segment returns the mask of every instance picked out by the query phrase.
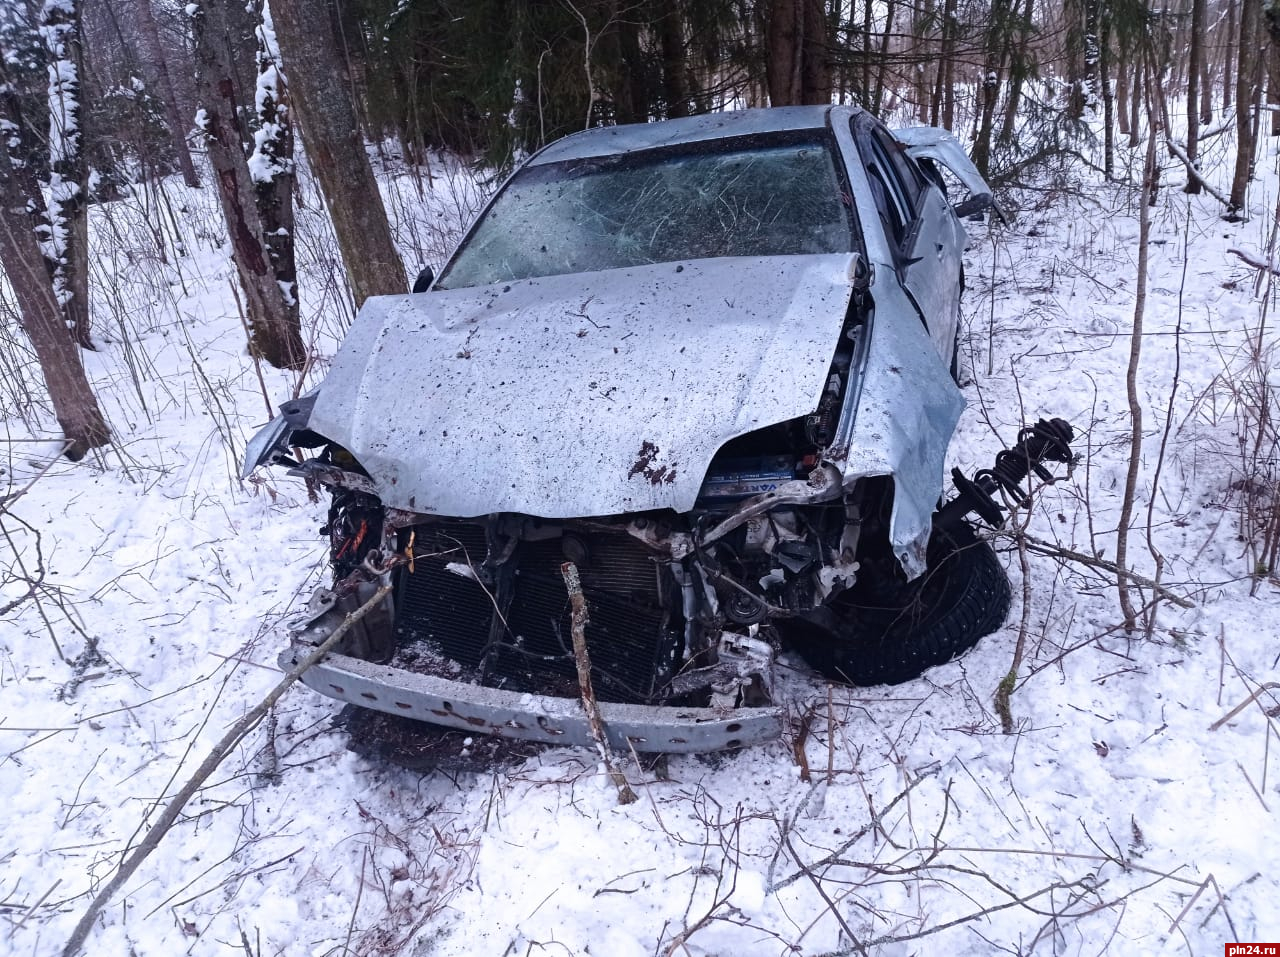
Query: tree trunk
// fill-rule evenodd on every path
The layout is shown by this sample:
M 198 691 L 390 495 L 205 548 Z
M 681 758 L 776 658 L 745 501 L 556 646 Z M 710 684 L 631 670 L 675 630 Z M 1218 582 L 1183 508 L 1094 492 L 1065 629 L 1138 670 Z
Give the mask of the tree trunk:
M 881 111 L 889 56 L 889 49 L 893 26 L 896 5 L 894 0 L 887 0 L 886 9 L 885 31 L 882 36 L 879 57 L 879 62 L 872 101 L 872 112 L 878 115 Z
M 647 89 L 643 79 L 643 53 L 641 47 L 638 23 L 622 18 L 616 25 L 618 37 L 620 59 L 616 72 L 619 79 L 614 95 L 619 111 L 618 122 L 646 122 L 650 116 L 650 106 Z
M 1251 122 L 1250 134 L 1255 150 L 1251 157 L 1249 175 L 1250 181 L 1255 177 L 1256 155 L 1256 147 L 1261 134 L 1262 105 L 1266 86 L 1268 42 L 1262 11 L 1262 4 L 1259 0 L 1257 19 L 1254 29 L 1253 45 L 1254 69 L 1251 89 L 1252 97 L 1248 106 Z
M 769 87 L 771 106 L 831 103 L 832 79 L 827 44 L 828 40 L 823 0 L 771 0 L 767 25 L 767 52 L 766 71 Z
M 770 105 L 775 107 L 800 104 L 800 52 L 802 40 L 803 19 L 798 5 L 805 0 L 770 0 L 767 24 L 767 53 L 766 71 L 769 87 Z
M 135 5 L 140 41 L 147 57 L 156 73 L 158 87 L 163 103 L 170 137 L 177 161 L 187 187 L 195 188 L 201 185 L 186 141 L 185 132 L 190 126 L 190 120 L 182 117 L 159 37 L 151 6 L 152 0 L 137 0 Z
M 637 122 L 637 115 L 634 109 L 634 74 L 623 53 L 624 42 L 622 33 L 629 28 L 634 31 L 635 25 L 620 23 L 618 17 L 617 0 L 608 0 L 604 7 L 607 15 L 606 28 L 600 33 L 597 43 L 601 74 L 604 78 L 608 101 L 612 106 L 612 119 L 614 123 L 625 124 Z M 631 40 L 625 44 L 630 46 Z
M 1066 111 L 1071 118 L 1078 120 L 1083 118 L 1086 105 L 1086 74 L 1087 68 L 1085 60 L 1085 7 L 1092 0 L 1063 0 L 1062 15 L 1065 21 L 1064 42 L 1064 65 L 1068 82 L 1066 102 Z
M 934 73 L 940 59 L 936 57 L 921 57 L 921 62 L 917 64 L 915 77 L 916 119 L 922 125 L 930 122 L 930 108 L 933 97 L 932 92 L 935 86 Z M 930 49 L 940 46 L 940 42 L 935 44 L 935 36 L 925 37 L 926 31 L 933 33 L 933 22 L 937 12 L 935 0 L 924 0 L 923 4 L 913 11 L 913 25 L 912 32 L 917 45 L 917 51 L 926 47 Z
M 79 346 L 92 349 L 88 286 L 88 239 L 87 206 L 88 168 L 84 155 L 84 110 L 81 105 L 83 65 L 81 37 L 81 9 L 79 0 L 67 0 L 44 4 L 40 26 L 49 58 L 49 220 L 52 233 L 49 257 L 54 264 L 53 287 L 65 320 Z
M 1236 0 L 1232 0 L 1226 4 L 1225 51 L 1223 58 L 1222 85 L 1224 111 L 1230 109 L 1233 102 L 1234 80 L 1238 80 L 1238 76 L 1233 76 L 1233 67 L 1238 67 L 1235 44 L 1238 35 L 1237 22 L 1237 9 L 1239 5 Z
M 1082 108 L 1096 114 L 1100 102 L 1099 77 L 1100 56 L 1099 39 L 1102 0 L 1085 0 L 1084 5 L 1085 18 L 1083 40 L 1084 71 L 1082 79 Z
M 1208 52 L 1202 45 L 1200 88 L 1201 92 L 1200 109 L 1200 125 L 1210 124 L 1213 118 L 1212 99 L 1212 76 Z
M 1270 135 L 1275 136 L 1280 135 L 1280 6 L 1273 2 L 1268 2 L 1264 8 L 1266 38 L 1264 55 L 1267 65 L 1268 74 L 1267 93 L 1267 104 L 1274 108 L 1270 110 Z
M 678 5 L 672 0 L 667 0 L 663 3 L 659 25 L 662 60 L 664 95 L 667 102 L 667 118 L 690 116 L 689 99 L 685 77 L 686 58 L 683 19 Z
M 301 369 L 306 360 L 298 321 L 296 296 L 279 286 L 266 231 L 257 203 L 257 186 L 241 145 L 247 138 L 240 122 L 240 105 L 236 97 L 237 85 L 232 61 L 236 38 L 227 19 L 227 8 L 240 0 L 207 0 L 197 8 L 193 19 L 198 79 L 203 117 L 202 127 L 231 243 L 231 250 L 245 299 L 251 350 L 277 368 Z
M 809 105 L 826 105 L 831 103 L 833 86 L 828 48 L 828 34 L 823 0 L 801 0 L 804 27 L 801 46 L 801 103 Z
M 1201 182 L 1191 169 L 1196 163 L 1198 149 L 1200 110 L 1200 87 L 1204 49 L 1203 37 L 1205 16 L 1205 0 L 1192 0 L 1188 58 L 1186 119 L 1187 123 L 1186 153 L 1189 161 L 1188 178 L 1184 191 L 1189 194 L 1200 194 Z
M 344 66 L 338 54 L 327 6 L 322 0 L 269 0 L 274 24 L 290 88 L 290 96 L 305 148 L 329 209 L 357 307 L 370 296 L 406 292 L 408 287 L 402 261 L 395 248 L 381 195 L 369 164 Z
M 1256 125 L 1253 115 L 1257 92 L 1256 87 L 1259 76 L 1259 39 L 1261 12 L 1261 0 L 1243 0 L 1241 5 L 1236 100 L 1237 149 L 1235 167 L 1226 217 L 1231 220 L 1246 218 L 1245 201 L 1248 183 L 1251 178 L 1256 147 Z
M 1102 97 L 1104 130 L 1104 177 L 1108 180 L 1113 179 L 1114 171 L 1115 127 L 1114 122 L 1115 108 L 1111 85 L 1111 75 L 1112 69 L 1110 48 L 1111 36 L 1111 19 L 1109 10 L 1101 10 L 1100 34 L 1098 48 L 1100 88 Z
M 941 42 L 929 122 L 935 126 L 940 124 L 949 129 L 951 118 L 946 116 L 944 106 L 952 73 L 952 66 L 955 28 L 954 21 L 957 0 L 945 0 L 942 13 Z
M 345 75 L 354 109 L 360 124 L 359 128 L 364 138 L 380 142 L 382 131 L 374 128 L 367 106 L 369 87 L 368 70 L 370 50 L 362 28 L 362 4 L 341 0 L 335 3 L 325 3 L 322 8 L 331 11 L 330 22 L 334 29 L 333 36 L 336 50 L 346 71 Z M 400 7 L 401 12 L 409 7 Z
M 1132 58 L 1132 70 L 1133 80 L 1130 92 L 1129 132 L 1129 148 L 1135 148 L 1141 140 L 1140 113 L 1144 87 L 1142 57 L 1137 56 Z
M 862 61 L 862 76 L 861 105 L 865 108 L 870 108 L 871 102 L 872 80 L 872 33 L 874 25 L 873 12 L 873 0 L 863 0 Z
M 0 259 L 17 301 L 22 329 L 31 341 L 59 424 L 68 444 L 63 454 L 75 462 L 92 449 L 110 442 L 110 433 L 85 374 L 78 347 L 64 321 L 39 244 L 33 231 L 33 218 L 29 210 L 29 191 L 36 188 L 33 177 L 24 189 L 20 171 L 13 166 L 7 149 L 0 143 Z
M 1130 77 L 1129 58 L 1121 51 L 1117 61 L 1116 76 L 1116 117 L 1117 129 L 1120 134 L 1126 136 L 1130 134 Z
M 269 254 L 273 273 L 284 304 L 284 328 L 279 331 L 286 343 L 285 355 L 306 354 L 301 339 L 295 256 L 295 225 L 293 199 L 295 185 L 294 142 L 287 82 L 279 67 L 279 54 L 276 36 L 267 15 L 258 30 L 258 79 L 255 102 L 258 125 L 254 135 L 255 149 L 249 160 L 250 173 L 255 189 L 255 203 L 261 218 L 264 242 Z
M 972 157 L 975 165 L 984 178 L 989 177 L 996 105 L 1003 82 L 1006 61 L 1010 52 L 1012 30 L 1010 22 L 1016 0 L 997 0 L 992 6 L 990 20 L 985 41 L 985 51 L 982 81 L 978 93 L 979 98 Z
M 1003 145 L 1009 145 L 1015 141 L 1016 131 L 1016 123 L 1026 78 L 1031 71 L 1022 54 L 1014 51 L 1025 51 L 1028 46 L 1033 14 L 1034 0 L 1026 0 L 1026 7 L 1017 24 L 1017 40 L 1008 46 L 1011 76 L 1001 129 L 997 141 Z M 1012 8 L 1016 12 L 1017 5 L 1016 0 Z
M 955 48 L 957 28 L 955 0 L 948 0 L 948 27 L 950 36 L 948 54 L 945 60 L 945 76 L 943 93 L 942 126 L 949 130 L 953 129 L 955 120 L 955 91 L 956 87 L 955 74 Z

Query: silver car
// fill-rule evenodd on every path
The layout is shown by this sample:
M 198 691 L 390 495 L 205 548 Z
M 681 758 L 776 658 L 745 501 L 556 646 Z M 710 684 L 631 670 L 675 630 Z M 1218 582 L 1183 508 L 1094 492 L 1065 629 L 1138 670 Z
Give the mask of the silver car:
M 991 193 L 955 139 L 938 128 L 890 131 L 857 107 L 802 107 L 735 112 L 576 133 L 537 152 L 500 189 L 437 277 L 423 277 L 415 294 L 372 298 L 363 306 L 321 387 L 291 404 L 251 442 L 244 472 L 274 462 L 329 489 L 333 585 L 317 592 L 280 662 L 291 667 L 385 581 L 395 588 L 303 681 L 319 692 L 363 708 L 482 735 L 584 745 L 592 740 L 576 670 L 585 657 L 606 734 L 615 746 L 646 752 L 710 751 L 766 741 L 780 734 L 783 716 L 772 695 L 773 655 L 789 645 L 831 678 L 862 684 L 905 681 L 963 651 L 1005 619 L 1009 584 L 995 556 L 962 519 L 971 509 L 998 523 L 992 492 L 1018 484 L 1041 459 L 1067 460 L 1070 429 L 1056 420 L 1028 430 L 1003 466 L 961 482 L 960 498 L 940 511 L 946 450 L 964 403 L 954 378 L 965 232 L 960 219 L 991 206 Z M 584 652 L 574 653 L 567 566 L 576 569 L 587 611 Z M 955 205 L 940 169 L 954 173 Z

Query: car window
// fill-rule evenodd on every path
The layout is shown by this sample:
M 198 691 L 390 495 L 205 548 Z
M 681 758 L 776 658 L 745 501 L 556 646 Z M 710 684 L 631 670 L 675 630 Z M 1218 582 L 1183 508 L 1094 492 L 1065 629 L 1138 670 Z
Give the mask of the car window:
M 906 225 L 900 203 L 894 201 L 883 171 L 879 164 L 867 163 L 867 172 L 873 198 L 886 233 L 899 246 L 905 238 Z
M 917 164 L 905 151 L 904 147 L 885 130 L 878 126 L 873 126 L 870 132 L 880 151 L 887 160 L 891 171 L 905 195 L 910 209 L 914 211 L 918 209 L 922 192 L 926 189 L 926 184 Z
M 855 134 L 861 129 L 859 145 L 874 199 L 885 231 L 899 249 L 906 242 L 919 209 L 920 196 L 925 188 L 924 181 L 914 164 L 909 166 L 910 157 L 903 154 L 897 144 L 882 127 L 868 118 L 855 118 L 852 122 Z
M 699 258 L 822 254 L 855 250 L 852 212 L 834 155 L 834 146 L 824 134 L 808 133 L 734 139 L 616 156 L 530 166 L 515 175 L 471 233 L 435 287 L 460 288 L 510 280 Z

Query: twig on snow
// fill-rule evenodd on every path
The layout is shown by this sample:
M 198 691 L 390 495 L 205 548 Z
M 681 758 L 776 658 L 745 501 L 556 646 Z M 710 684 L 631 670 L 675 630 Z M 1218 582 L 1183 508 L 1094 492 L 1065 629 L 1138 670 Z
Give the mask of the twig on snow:
M 290 670 L 280 682 L 252 709 L 240 718 L 214 746 L 194 774 L 167 805 L 160 817 L 134 851 L 123 861 L 115 875 L 94 898 L 73 931 L 62 951 L 62 957 L 75 957 L 81 950 L 97 917 L 116 892 L 125 884 L 143 862 L 159 845 L 185 806 L 226 757 L 258 724 L 276 703 L 302 675 L 328 654 L 348 632 L 352 626 L 382 602 L 393 586 L 388 580 L 359 608 L 350 613 L 334 633 Z
M 1255 701 L 1265 692 L 1273 689 L 1280 688 L 1280 682 L 1272 681 L 1262 685 L 1228 713 L 1209 726 L 1209 731 L 1215 731 L 1242 712 L 1247 706 Z
M 365 875 L 369 852 L 367 846 L 363 848 L 361 868 L 356 897 L 348 927 L 343 949 L 344 957 L 351 953 L 351 942 L 365 882 Z
M 878 813 L 859 829 L 837 849 L 825 857 L 806 865 L 801 864 L 800 870 L 774 883 L 770 883 L 767 888 L 769 893 L 775 893 L 805 876 L 814 869 L 824 867 L 838 862 L 842 855 L 868 833 L 880 828 L 885 817 L 924 780 L 938 773 L 940 766 L 935 766 L 915 778 Z

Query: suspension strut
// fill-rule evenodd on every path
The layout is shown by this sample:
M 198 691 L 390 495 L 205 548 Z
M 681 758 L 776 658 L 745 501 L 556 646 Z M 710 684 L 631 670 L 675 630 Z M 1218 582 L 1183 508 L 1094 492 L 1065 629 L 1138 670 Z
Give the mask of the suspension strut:
M 951 472 L 958 495 L 936 512 L 935 522 L 945 528 L 952 528 L 972 511 L 993 528 L 1003 527 L 1005 519 L 1001 505 L 996 501 L 995 494 L 1002 491 L 1018 506 L 1026 506 L 1030 497 L 1021 484 L 1032 472 L 1045 483 L 1052 483 L 1056 479 L 1042 464 L 1048 461 L 1069 464 L 1074 460 L 1069 444 L 1074 438 L 1074 429 L 1064 419 L 1055 418 L 1050 420 L 1041 419 L 1033 426 L 1020 429 L 1015 446 L 998 452 L 993 468 L 977 471 L 971 480 L 956 467 Z

